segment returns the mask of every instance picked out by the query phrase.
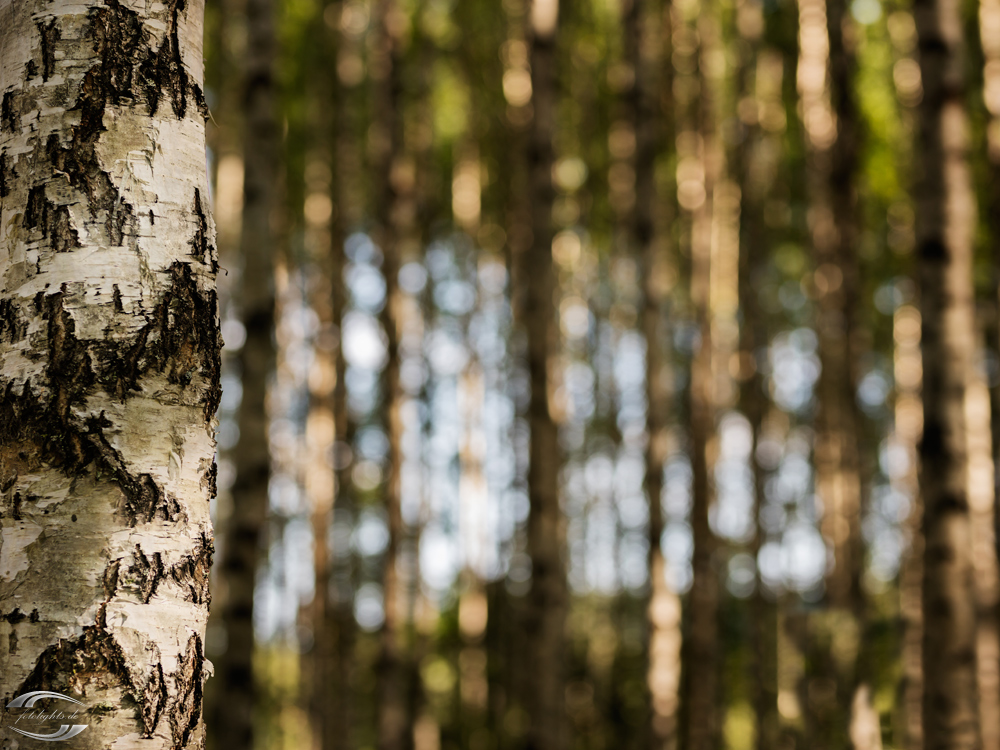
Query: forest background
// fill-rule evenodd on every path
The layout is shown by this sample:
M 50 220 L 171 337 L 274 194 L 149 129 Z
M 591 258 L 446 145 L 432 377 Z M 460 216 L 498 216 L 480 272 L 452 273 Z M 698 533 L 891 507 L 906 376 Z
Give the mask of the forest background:
M 503 0 L 214 0 L 206 10 L 209 165 L 220 252 L 224 351 L 212 612 L 205 649 L 217 673 L 206 685 L 207 737 L 212 748 L 546 749 L 581 748 L 920 748 L 939 747 L 937 731 L 965 707 L 984 748 L 1000 747 L 1000 657 L 996 468 L 1000 407 L 997 243 L 1000 239 L 1000 3 L 884 0 Z

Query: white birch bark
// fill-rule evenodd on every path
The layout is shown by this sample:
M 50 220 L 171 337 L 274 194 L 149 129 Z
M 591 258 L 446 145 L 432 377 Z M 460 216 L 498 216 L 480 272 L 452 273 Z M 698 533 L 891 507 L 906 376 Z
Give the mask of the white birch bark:
M 219 338 L 214 282 L 217 265 L 212 222 L 207 209 L 202 82 L 202 0 L 74 2 L 62 0 L 0 0 L 0 586 L 0 704 L 30 690 L 54 690 L 83 701 L 88 729 L 73 740 L 79 748 L 191 748 L 203 746 L 202 684 L 211 670 L 202 648 L 209 601 L 208 574 L 213 548 L 208 502 L 215 492 L 214 415 L 219 397 Z M 38 744 L 0 728 L 4 749 Z M 0 724 L 7 724 L 13 710 L 0 707 Z

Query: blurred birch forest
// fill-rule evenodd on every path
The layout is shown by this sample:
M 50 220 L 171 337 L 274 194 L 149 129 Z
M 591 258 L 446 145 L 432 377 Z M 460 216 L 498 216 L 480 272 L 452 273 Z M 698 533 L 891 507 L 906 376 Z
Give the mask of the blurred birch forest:
M 1000 443 L 1000 0 L 208 0 L 206 31 L 209 164 L 220 250 L 224 360 L 212 614 L 206 649 L 216 671 L 205 690 L 212 750 L 722 750 L 1000 748 L 1000 627 L 995 464 Z

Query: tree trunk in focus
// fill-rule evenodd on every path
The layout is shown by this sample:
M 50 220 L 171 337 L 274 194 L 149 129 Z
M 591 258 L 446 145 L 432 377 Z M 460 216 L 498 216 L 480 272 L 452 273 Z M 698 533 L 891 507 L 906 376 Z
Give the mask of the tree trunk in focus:
M 207 193 L 202 75 L 202 3 L 147 5 L 0 2 L 0 237 L 0 310 L 0 541 L 0 723 L 7 724 L 20 709 L 6 708 L 12 698 L 34 690 L 57 691 L 81 700 L 88 714 L 74 747 L 202 748 L 202 689 L 210 668 L 202 651 L 209 603 L 208 578 L 213 549 L 209 502 L 215 491 L 214 416 L 219 400 L 220 346 L 215 280 L 218 265 Z M 5 748 L 38 744 L 5 733 Z
M 916 233 L 921 305 L 923 376 L 923 437 L 919 446 L 921 491 L 924 512 L 923 655 L 924 684 L 923 719 L 925 748 L 981 748 L 976 677 L 976 619 L 969 510 L 965 396 L 974 347 L 972 240 L 977 217 L 967 158 L 968 126 L 964 109 L 963 36 L 960 4 L 954 0 L 916 0 L 914 7 L 923 90 L 919 113 L 917 151 L 921 160 L 916 193 Z

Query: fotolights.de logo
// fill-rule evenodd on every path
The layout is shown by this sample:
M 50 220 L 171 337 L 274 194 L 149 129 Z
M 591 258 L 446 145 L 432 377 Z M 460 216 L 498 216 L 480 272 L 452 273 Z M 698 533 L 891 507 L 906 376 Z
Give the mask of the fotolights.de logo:
M 80 709 L 74 709 L 71 714 L 57 709 L 45 710 L 41 708 L 20 713 L 14 723 L 9 728 L 29 738 L 45 741 L 58 741 L 67 740 L 82 733 L 89 725 L 71 724 L 62 724 L 56 732 L 48 733 L 42 733 L 30 732 L 15 725 L 23 721 L 27 722 L 36 721 L 47 721 L 68 719 L 75 720 L 78 716 Z M 48 699 L 56 699 L 83 706 L 81 702 L 71 697 L 59 693 L 48 691 L 34 691 L 18 696 L 7 704 L 7 708 L 35 709 L 35 705 L 39 700 Z

